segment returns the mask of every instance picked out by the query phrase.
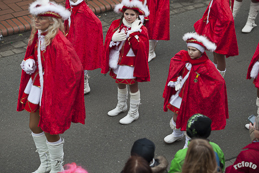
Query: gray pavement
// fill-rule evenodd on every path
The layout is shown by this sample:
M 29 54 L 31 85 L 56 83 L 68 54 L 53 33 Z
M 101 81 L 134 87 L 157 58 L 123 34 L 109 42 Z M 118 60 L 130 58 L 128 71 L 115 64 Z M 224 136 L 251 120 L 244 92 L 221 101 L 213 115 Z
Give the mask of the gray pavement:
M 176 53 L 180 50 L 186 48 L 186 44 L 182 40 L 183 33 L 193 31 L 193 23 L 200 19 L 206 8 L 209 1 L 195 0 L 191 2 L 186 0 L 171 2 L 171 24 L 170 29 L 171 37 L 171 41 L 159 41 L 156 51 L 158 57 L 149 63 L 151 76 L 150 82 L 140 84 L 141 97 L 140 116 L 139 120 L 129 125 L 123 126 L 118 123 L 119 119 L 126 115 L 126 112 L 116 117 L 108 117 L 106 113 L 116 105 L 116 85 L 111 77 L 100 74 L 100 70 L 90 71 L 90 81 L 91 93 L 85 96 L 86 114 L 86 125 L 76 124 L 72 124 L 71 128 L 62 135 L 65 140 L 64 151 L 65 149 L 65 163 L 75 162 L 87 169 L 90 172 L 98 173 L 109 172 L 113 173 L 120 172 L 130 153 L 130 148 L 135 140 L 144 137 L 151 139 L 156 145 L 156 155 L 164 155 L 170 163 L 176 152 L 184 146 L 184 140 L 167 146 L 162 139 L 171 132 L 169 125 L 171 114 L 163 112 L 163 101 L 162 94 L 167 76 L 170 59 Z M 27 112 L 16 112 L 16 106 L 21 70 L 19 65 L 23 59 L 26 48 L 28 37 L 30 33 L 27 32 L 22 34 L 5 37 L 0 44 L 0 110 L 1 114 L 0 127 L 0 160 L 1 172 L 6 173 L 31 172 L 38 167 L 39 162 L 28 126 L 29 117 Z M 259 28 L 255 28 L 253 32 L 249 34 L 242 34 L 241 30 L 246 21 L 249 6 L 249 2 L 244 2 L 243 6 L 236 18 L 236 32 L 239 45 L 240 55 L 236 57 L 231 57 L 227 59 L 227 71 L 225 79 L 227 86 L 230 118 L 227 122 L 226 129 L 219 131 L 213 131 L 209 139 L 218 144 L 222 149 L 225 154 L 226 162 L 226 166 L 231 165 L 242 148 L 250 142 L 248 131 L 244 128 L 248 115 L 257 113 L 255 104 L 256 96 L 256 90 L 252 82 L 245 79 L 247 68 L 258 43 L 258 38 Z M 111 22 L 120 16 L 111 11 L 97 16 L 102 20 L 104 37 Z

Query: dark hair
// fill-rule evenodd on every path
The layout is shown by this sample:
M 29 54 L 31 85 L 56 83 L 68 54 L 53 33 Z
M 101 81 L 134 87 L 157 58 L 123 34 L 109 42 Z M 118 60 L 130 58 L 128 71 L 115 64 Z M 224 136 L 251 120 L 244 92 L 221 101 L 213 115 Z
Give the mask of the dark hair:
M 124 167 L 122 172 L 120 173 L 152 173 L 152 171 L 147 161 L 143 158 L 139 156 L 131 156 L 126 163 Z
M 199 138 L 195 139 L 192 139 L 188 147 L 187 153 L 185 159 L 182 169 L 182 173 L 215 173 L 217 172 L 217 168 L 216 157 L 212 147 L 207 140 L 203 139 L 197 139 Z
M 118 27 L 113 30 L 114 31 L 115 31 L 119 28 L 120 28 L 121 25 L 123 21 L 124 13 L 127 9 L 122 9 L 123 11 L 123 13 L 120 19 L 120 23 Z M 136 10 L 135 10 L 131 9 L 138 14 L 139 15 L 139 12 Z M 139 16 L 137 17 L 140 19 Z

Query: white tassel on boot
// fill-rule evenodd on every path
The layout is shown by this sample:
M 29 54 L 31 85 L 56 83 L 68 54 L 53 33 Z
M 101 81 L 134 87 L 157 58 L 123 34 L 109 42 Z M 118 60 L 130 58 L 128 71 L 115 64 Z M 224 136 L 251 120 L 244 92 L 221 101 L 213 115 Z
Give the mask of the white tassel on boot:
M 115 116 L 123 112 L 127 111 L 127 98 L 128 94 L 127 87 L 124 89 L 119 89 L 118 87 L 118 102 L 116 108 L 115 108 L 107 113 L 109 114 L 107 115 L 111 116 Z
M 186 134 L 186 131 L 185 133 L 185 144 L 183 148 L 183 149 L 188 147 L 188 142 L 189 142 L 191 138 Z
M 237 0 L 234 1 L 233 12 L 233 18 L 235 19 L 236 16 L 239 11 L 241 6 L 242 6 L 242 2 L 236 1 Z
M 149 62 L 155 58 L 156 58 L 155 49 L 158 42 L 157 40 L 149 40 L 149 53 L 148 62 Z
M 86 94 L 90 93 L 90 88 L 88 80 L 90 78 L 87 73 L 87 70 L 84 71 L 86 71 L 84 75 L 84 94 Z
M 133 121 L 138 119 L 139 118 L 139 114 L 138 110 L 140 103 L 140 92 L 139 90 L 135 93 L 131 93 L 130 91 L 130 108 L 127 115 L 119 121 L 122 124 L 129 124 L 133 122 Z
M 224 71 L 219 71 L 221 70 L 217 69 L 224 79 L 224 77 L 226 72 L 226 68 Z
M 63 164 L 64 153 L 63 150 L 64 139 L 62 140 L 61 138 L 61 141 L 56 143 L 47 142 L 48 149 L 49 149 L 51 164 L 51 169 L 50 173 L 56 173 L 64 171 Z
M 248 18 L 246 24 L 242 30 L 243 33 L 249 33 L 251 32 L 253 28 L 257 26 L 255 23 L 255 20 L 257 16 L 259 9 L 259 2 L 257 3 L 255 3 L 251 2 L 250 4 L 250 8 Z
M 48 148 L 46 142 L 47 141 L 44 132 L 40 133 L 42 134 L 36 134 L 32 133 L 32 136 L 39 155 L 40 161 L 41 163 L 38 169 L 34 172 L 32 173 L 48 173 L 50 171 L 51 167 L 50 157 Z
M 164 141 L 169 144 L 174 142 L 177 141 L 182 140 L 184 136 L 184 132 L 179 129 L 176 129 L 176 124 L 173 119 L 173 117 L 170 121 L 170 126 L 173 130 L 173 133 L 168 135 L 164 138 Z

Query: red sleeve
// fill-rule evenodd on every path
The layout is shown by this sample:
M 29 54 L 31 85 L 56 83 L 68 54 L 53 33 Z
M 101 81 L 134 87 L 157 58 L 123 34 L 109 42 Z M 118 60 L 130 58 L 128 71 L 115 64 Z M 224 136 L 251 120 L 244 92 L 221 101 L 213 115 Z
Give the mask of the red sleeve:
M 101 73 L 106 74 L 109 70 L 109 58 L 110 48 L 109 46 L 113 35 L 115 31 L 114 30 L 118 27 L 120 23 L 120 19 L 116 19 L 118 20 L 113 21 L 107 32 L 105 40 L 104 49 L 102 58 L 101 69 Z
M 136 57 L 134 68 L 134 77 L 136 77 L 138 82 L 149 81 L 150 81 L 150 76 L 148 62 L 149 44 L 148 35 L 146 27 L 143 26 L 141 29 L 142 29 L 142 32 L 135 32 L 131 34 L 129 38 L 130 44 L 134 53 Z

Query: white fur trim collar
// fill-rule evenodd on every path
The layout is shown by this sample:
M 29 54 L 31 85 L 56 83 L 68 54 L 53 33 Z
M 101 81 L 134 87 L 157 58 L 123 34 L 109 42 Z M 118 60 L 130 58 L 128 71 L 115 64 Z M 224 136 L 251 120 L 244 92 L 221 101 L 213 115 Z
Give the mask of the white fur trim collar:
M 128 23 L 124 17 L 123 19 L 123 24 L 128 27 L 130 28 L 132 25 L 132 23 Z
M 61 19 L 66 20 L 70 17 L 71 13 L 61 5 L 59 5 L 54 2 L 49 2 L 49 0 L 38 0 L 29 5 L 29 10 L 32 15 L 37 15 L 42 14 L 48 12 L 53 12 L 58 14 L 63 18 Z
M 217 47 L 215 43 L 211 42 L 207 37 L 200 35 L 199 35 L 195 32 L 190 32 L 192 33 L 187 33 L 183 36 L 183 40 L 186 41 L 191 38 L 193 38 L 197 40 L 197 41 L 202 43 L 205 47 L 208 50 L 212 52 L 216 50 Z

